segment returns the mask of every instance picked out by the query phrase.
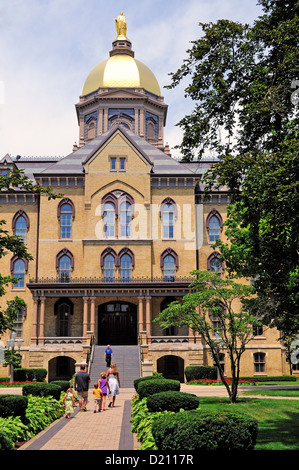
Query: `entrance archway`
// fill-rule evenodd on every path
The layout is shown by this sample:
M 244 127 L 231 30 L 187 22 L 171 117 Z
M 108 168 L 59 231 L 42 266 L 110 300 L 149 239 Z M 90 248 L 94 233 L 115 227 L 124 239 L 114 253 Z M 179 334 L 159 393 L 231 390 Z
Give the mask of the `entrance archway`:
M 162 373 L 165 378 L 179 380 L 182 384 L 184 381 L 184 360 L 178 356 L 174 355 L 165 355 L 157 360 L 157 372 Z
M 57 380 L 70 380 L 73 375 L 74 375 L 75 371 L 75 365 L 76 361 L 72 358 L 68 356 L 57 356 L 50 360 L 48 364 L 48 381 Z
M 117 345 L 133 345 L 137 344 L 137 306 L 131 303 L 120 301 L 113 301 L 100 305 L 98 308 L 98 345 L 104 345 L 108 344 Z

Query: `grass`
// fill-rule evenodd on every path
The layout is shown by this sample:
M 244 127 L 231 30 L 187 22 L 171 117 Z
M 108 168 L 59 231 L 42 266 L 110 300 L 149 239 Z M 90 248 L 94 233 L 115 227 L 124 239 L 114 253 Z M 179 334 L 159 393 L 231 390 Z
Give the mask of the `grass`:
M 230 404 L 228 398 L 200 397 L 200 408 L 203 410 L 215 409 L 241 411 L 246 412 L 251 416 L 258 420 L 259 431 L 255 450 L 299 450 L 299 400 L 269 399 L 251 398 L 245 397 L 239 398 L 237 404 Z
M 299 397 L 299 389 L 295 390 L 265 390 L 260 389 L 256 390 L 249 390 L 245 392 L 244 390 L 243 395 L 258 395 L 266 396 L 293 397 Z

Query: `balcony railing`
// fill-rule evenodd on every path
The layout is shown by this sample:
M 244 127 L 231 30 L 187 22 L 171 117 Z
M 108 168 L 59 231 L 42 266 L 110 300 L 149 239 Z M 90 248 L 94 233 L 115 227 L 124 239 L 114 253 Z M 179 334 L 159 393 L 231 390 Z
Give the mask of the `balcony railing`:
M 56 337 L 45 337 L 44 340 L 44 344 L 82 344 L 82 337 L 66 337 L 58 336 Z
M 164 277 L 148 277 L 144 276 L 124 279 L 97 277 L 90 278 L 84 277 L 51 277 L 29 278 L 29 284 L 108 284 L 117 284 L 122 285 L 126 284 L 147 283 L 190 283 L 194 281 L 195 277 L 190 276 Z

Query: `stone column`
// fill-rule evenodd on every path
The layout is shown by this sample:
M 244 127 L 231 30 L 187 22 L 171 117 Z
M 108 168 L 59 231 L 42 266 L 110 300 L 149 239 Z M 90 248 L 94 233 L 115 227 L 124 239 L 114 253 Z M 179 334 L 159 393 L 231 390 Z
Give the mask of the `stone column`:
M 83 344 L 85 344 L 87 340 L 88 319 L 88 302 L 89 298 L 87 297 L 83 297 L 83 335 L 82 340 Z
M 144 331 L 144 327 L 143 312 L 143 297 L 138 297 L 139 304 L 138 309 L 138 330 L 139 334 Z
M 146 332 L 148 340 L 148 344 L 152 343 L 151 342 L 151 297 L 146 297 Z
M 41 345 L 45 344 L 44 343 L 44 325 L 45 307 L 45 302 L 46 298 L 45 297 L 41 297 L 40 313 L 39 330 L 38 344 Z
M 34 298 L 33 313 L 32 333 L 31 342 L 32 345 L 36 345 L 37 343 L 37 327 L 38 309 L 38 298 Z
M 91 305 L 90 322 L 90 330 L 95 337 L 95 297 L 91 297 Z

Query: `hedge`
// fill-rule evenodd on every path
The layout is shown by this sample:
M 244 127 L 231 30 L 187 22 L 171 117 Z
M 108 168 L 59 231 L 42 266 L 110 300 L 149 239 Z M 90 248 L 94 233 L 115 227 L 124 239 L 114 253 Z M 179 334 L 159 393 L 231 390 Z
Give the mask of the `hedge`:
M 14 377 L 15 381 L 31 381 L 35 380 L 38 382 L 43 382 L 45 379 L 47 375 L 47 369 L 37 368 L 18 368 L 14 369 Z
M 0 417 L 6 418 L 10 416 L 14 417 L 19 416 L 24 423 L 25 421 L 25 416 L 26 410 L 28 403 L 27 397 L 18 395 L 12 395 L 6 394 L 4 395 L 0 395 Z
M 25 384 L 23 387 L 23 395 L 26 396 L 30 395 L 37 396 L 51 396 L 57 400 L 61 399 L 60 398 L 61 392 L 61 387 L 58 385 L 53 384 L 49 383 L 41 383 L 38 382 L 30 384 Z
M 297 377 L 292 375 L 285 375 L 283 376 L 258 376 L 244 377 L 240 377 L 240 379 L 249 380 L 253 380 L 256 382 L 261 382 L 288 381 L 292 381 L 296 382 L 297 381 Z
M 206 378 L 214 380 L 218 379 L 217 378 L 217 367 L 211 366 L 186 366 L 185 371 L 186 381 L 188 382 L 195 379 L 201 379 Z
M 168 391 L 156 393 L 147 397 L 147 407 L 150 412 L 158 412 L 167 411 L 178 412 L 182 409 L 187 410 L 192 410 L 198 408 L 199 404 L 199 399 L 196 395 L 188 393 L 184 393 L 179 391 L 172 391 Z
M 14 445 L 11 441 L 9 437 L 5 432 L 0 430 L 0 451 L 3 450 L 12 450 L 14 449 Z
M 151 380 L 164 379 L 164 378 L 162 374 L 155 374 L 157 375 L 147 376 L 141 377 L 134 380 L 133 384 L 136 391 L 138 394 L 138 385 L 142 382 L 149 380 Z
M 139 396 L 141 399 L 153 394 L 156 393 L 169 390 L 178 391 L 180 391 L 180 382 L 175 380 L 165 379 L 158 379 L 154 380 L 147 380 L 140 383 L 139 382 L 138 388 L 138 392 Z
M 256 442 L 258 430 L 258 425 L 257 420 L 245 414 L 229 412 L 192 410 L 180 413 L 176 413 L 155 418 L 152 427 L 152 434 L 158 449 L 159 450 L 188 450 L 192 451 L 201 450 L 253 450 Z
M 70 381 L 62 380 L 58 380 L 56 381 L 52 381 L 49 383 L 56 385 L 60 386 L 60 387 L 63 392 L 66 392 L 70 386 Z

